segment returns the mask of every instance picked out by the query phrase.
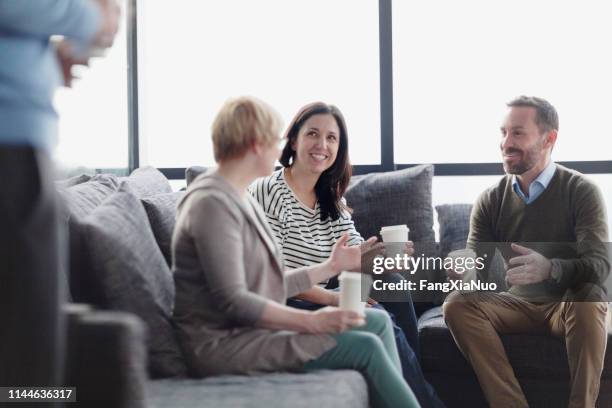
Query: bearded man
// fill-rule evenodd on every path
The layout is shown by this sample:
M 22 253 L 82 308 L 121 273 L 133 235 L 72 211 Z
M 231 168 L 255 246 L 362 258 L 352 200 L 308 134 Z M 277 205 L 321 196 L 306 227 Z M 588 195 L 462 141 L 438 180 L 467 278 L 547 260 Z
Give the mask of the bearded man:
M 565 340 L 570 372 L 570 407 L 594 407 L 597 399 L 607 340 L 606 319 L 608 311 L 604 282 L 609 273 L 610 265 L 605 244 L 608 239 L 608 227 L 603 199 L 597 187 L 581 174 L 553 162 L 550 155 L 557 140 L 559 125 L 558 114 L 550 103 L 540 98 L 521 96 L 507 104 L 508 110 L 501 128 L 500 150 L 506 175 L 494 186 L 482 193 L 474 206 L 471 216 L 468 247 L 482 254 L 483 243 L 494 243 L 511 249 L 502 254 L 507 262 L 505 278 L 509 291 L 499 293 L 486 292 L 463 294 L 455 292 L 448 296 L 443 308 L 445 320 L 459 348 L 474 369 L 489 405 L 493 407 L 528 407 L 528 403 L 505 353 L 499 334 L 520 333 L 534 333 L 559 337 Z M 458 279 L 458 273 L 447 271 L 449 279 Z

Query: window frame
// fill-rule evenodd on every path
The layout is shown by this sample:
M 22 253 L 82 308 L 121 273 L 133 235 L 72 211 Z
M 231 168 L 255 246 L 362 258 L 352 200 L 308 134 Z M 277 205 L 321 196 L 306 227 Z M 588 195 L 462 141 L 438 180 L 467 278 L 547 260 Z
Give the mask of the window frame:
M 412 167 L 424 163 L 394 163 L 393 98 L 393 63 L 392 40 L 392 0 L 379 0 L 379 45 L 380 89 L 380 165 L 353 165 L 353 174 L 363 174 L 396 170 Z M 128 61 L 128 103 L 129 109 L 128 122 L 128 142 L 129 168 L 130 172 L 139 167 L 140 163 L 138 101 L 138 75 L 137 6 L 138 0 L 129 0 L 126 13 L 129 17 L 127 23 Z M 478 162 L 473 163 L 434 163 L 434 175 L 445 176 L 471 176 L 504 175 L 502 163 Z M 599 161 L 561 161 L 557 163 L 585 174 L 612 174 L 612 160 L 603 160 Z M 175 180 L 185 179 L 185 168 L 158 168 L 168 179 Z

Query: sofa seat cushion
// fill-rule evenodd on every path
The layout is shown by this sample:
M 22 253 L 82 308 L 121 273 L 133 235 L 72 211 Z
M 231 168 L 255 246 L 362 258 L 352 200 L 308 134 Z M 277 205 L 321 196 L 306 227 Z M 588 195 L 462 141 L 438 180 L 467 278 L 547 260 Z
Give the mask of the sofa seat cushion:
M 107 199 L 87 217 L 81 221 L 82 230 L 92 266 L 92 283 L 102 291 L 103 306 L 110 309 L 134 313 L 146 323 L 148 330 L 149 366 L 153 376 L 165 377 L 185 374 L 186 370 L 181 351 L 178 345 L 170 318 L 174 300 L 174 285 L 170 270 L 154 238 L 143 206 L 126 183 L 121 183 L 119 190 Z
M 518 378 L 561 380 L 569 380 L 569 374 L 564 339 L 541 335 L 522 334 L 502 335 L 501 337 L 508 357 Z M 422 367 L 424 372 L 435 372 L 461 376 L 473 374 L 474 372 L 455 344 L 454 340 L 444 321 L 441 307 L 437 307 L 427 311 L 420 317 L 418 325 L 421 348 Z M 602 379 L 612 379 L 612 352 L 608 346 L 606 353 L 604 369 L 602 375 Z M 612 337 L 609 333 L 608 342 L 612 341 Z
M 156 380 L 148 382 L 148 408 L 167 408 L 222 407 L 245 408 L 276 407 L 309 408 L 318 407 L 350 408 L 369 407 L 367 385 L 362 375 L 354 370 L 321 370 L 305 373 L 274 373 L 251 376 L 228 376 L 210 377 L 203 379 L 172 379 Z

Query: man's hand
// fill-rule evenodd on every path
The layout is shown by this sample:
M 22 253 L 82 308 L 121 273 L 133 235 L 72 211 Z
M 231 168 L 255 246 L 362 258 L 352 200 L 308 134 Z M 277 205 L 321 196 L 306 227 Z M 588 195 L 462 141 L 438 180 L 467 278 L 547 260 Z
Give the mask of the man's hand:
M 465 259 L 470 258 L 474 259 L 477 256 L 475 251 L 466 247 L 465 249 L 461 249 L 455 250 L 450 252 L 447 256 L 454 259 L 461 258 Z M 466 272 L 457 272 L 453 269 L 445 269 L 448 281 L 462 280 Z
M 89 57 L 85 57 L 77 56 L 71 43 L 65 39 L 55 43 L 58 60 L 60 64 L 64 81 L 64 86 L 71 87 L 73 78 L 79 79 L 72 73 L 72 66 L 78 65 L 89 66 Z
M 446 274 L 447 278 L 449 281 L 462 280 L 463 278 L 463 273 L 459 274 L 461 273 L 456 272 L 452 269 L 445 269 Z
M 95 48 L 102 48 L 100 49 L 110 48 L 113 44 L 114 39 L 118 31 L 121 12 L 120 8 L 116 0 L 95 0 L 95 2 L 100 8 L 102 20 L 100 27 L 93 41 L 92 46 Z
M 506 280 L 511 285 L 523 285 L 541 282 L 549 279 L 551 275 L 552 264 L 550 260 L 533 250 L 514 243 L 512 243 L 511 248 L 520 255 L 509 259 L 509 265 L 514 266 L 506 272 Z

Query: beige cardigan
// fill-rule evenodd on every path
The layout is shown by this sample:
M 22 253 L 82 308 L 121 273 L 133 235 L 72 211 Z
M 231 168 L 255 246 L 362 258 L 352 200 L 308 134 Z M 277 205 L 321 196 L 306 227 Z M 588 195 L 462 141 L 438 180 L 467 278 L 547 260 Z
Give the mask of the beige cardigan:
M 258 321 L 268 300 L 285 303 L 286 299 L 308 289 L 313 285 L 304 268 L 283 273 L 282 258 L 262 210 L 248 193 L 244 199 L 222 178 L 214 173 L 207 173 L 197 178 L 190 186 L 180 203 L 173 238 L 174 277 L 176 288 L 174 316 L 180 342 L 193 375 L 200 376 L 234 373 L 299 369 L 304 363 L 319 356 L 337 344 L 331 335 L 317 335 L 257 328 L 253 325 Z

